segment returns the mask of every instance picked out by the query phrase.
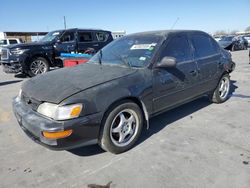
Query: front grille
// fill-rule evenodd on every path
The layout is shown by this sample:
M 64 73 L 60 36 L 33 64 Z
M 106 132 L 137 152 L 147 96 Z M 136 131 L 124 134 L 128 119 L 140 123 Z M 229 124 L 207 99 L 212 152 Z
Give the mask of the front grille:
M 7 49 L 3 49 L 5 48 L 2 49 L 1 60 L 5 60 L 9 58 L 9 50 Z
M 22 91 L 21 100 L 24 104 L 29 106 L 35 111 L 37 111 L 38 106 L 42 103 L 41 102 L 29 97 L 24 93 Z

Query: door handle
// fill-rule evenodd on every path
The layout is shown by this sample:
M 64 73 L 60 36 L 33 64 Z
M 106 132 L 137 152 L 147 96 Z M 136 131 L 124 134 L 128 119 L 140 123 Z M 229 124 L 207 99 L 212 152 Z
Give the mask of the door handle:
M 95 44 L 92 46 L 96 47 L 100 45 L 99 44 Z
M 197 75 L 197 71 L 195 70 L 193 70 L 189 72 L 192 76 L 196 76 Z

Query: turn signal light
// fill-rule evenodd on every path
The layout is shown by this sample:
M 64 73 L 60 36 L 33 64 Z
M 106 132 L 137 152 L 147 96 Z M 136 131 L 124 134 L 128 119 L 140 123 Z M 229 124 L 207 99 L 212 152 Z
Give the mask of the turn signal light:
M 70 116 L 73 117 L 71 118 L 78 117 L 80 115 L 82 108 L 82 106 L 77 106 L 75 107 L 71 110 Z
M 45 138 L 50 139 L 58 139 L 67 137 L 71 135 L 73 131 L 74 130 L 67 130 L 63 131 L 55 132 L 51 132 L 43 131 L 42 133 Z

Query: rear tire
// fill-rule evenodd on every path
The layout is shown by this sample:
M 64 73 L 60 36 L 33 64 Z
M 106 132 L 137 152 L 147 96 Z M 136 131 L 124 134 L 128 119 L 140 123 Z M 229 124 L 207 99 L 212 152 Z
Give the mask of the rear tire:
M 104 117 L 102 128 L 100 132 L 99 140 L 99 144 L 101 148 L 112 153 L 117 154 L 124 152 L 132 148 L 137 141 L 141 133 L 143 125 L 143 116 L 141 110 L 138 105 L 130 101 L 124 101 L 119 103 L 113 107 L 108 111 Z
M 30 77 L 34 77 L 34 76 L 48 72 L 50 68 L 48 61 L 45 58 L 41 57 L 36 57 L 32 59 L 29 65 L 28 74 Z
M 230 85 L 230 76 L 228 74 L 224 74 L 220 80 L 218 84 L 211 97 L 210 98 L 211 101 L 215 103 L 221 103 L 225 102 L 228 98 L 229 97 Z

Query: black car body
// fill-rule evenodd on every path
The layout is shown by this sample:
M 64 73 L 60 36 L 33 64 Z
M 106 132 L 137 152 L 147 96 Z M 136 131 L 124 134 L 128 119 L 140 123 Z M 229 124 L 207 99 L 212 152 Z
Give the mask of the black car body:
M 221 38 L 218 42 L 221 47 L 227 50 L 233 51 L 238 50 L 242 50 L 246 48 L 245 44 L 247 41 L 242 38 L 237 37 L 233 36 L 225 36 Z
M 246 41 L 247 39 L 248 45 L 249 48 L 250 46 L 250 35 L 247 35 L 243 36 Z
M 240 41 L 241 45 L 245 51 L 246 49 L 247 51 L 248 45 L 248 40 L 243 36 L 238 36 L 238 40 Z
M 33 78 L 23 84 L 20 93 L 13 101 L 13 108 L 18 121 L 25 132 L 35 141 L 52 149 L 69 149 L 98 142 L 103 149 L 116 153 L 125 151 L 132 147 L 139 135 L 143 121 L 148 127 L 148 120 L 153 116 L 202 96 L 209 95 L 214 102 L 224 102 L 227 98 L 230 86 L 228 74 L 232 71 L 232 61 L 230 53 L 219 47 L 216 41 L 207 34 L 200 31 L 157 31 L 129 35 L 114 41 L 101 50 L 87 63 L 73 68 L 65 68 Z M 59 118 L 59 114 L 69 108 L 70 114 L 79 115 L 73 119 L 66 118 L 67 114 Z M 50 134 L 67 134 L 62 137 L 56 138 L 44 135 L 44 131 Z M 223 89 L 223 97 L 220 97 Z
M 92 53 L 97 52 L 107 44 L 113 40 L 112 36 L 110 31 L 87 29 L 76 29 L 59 30 L 48 33 L 44 38 L 37 42 L 13 45 L 2 50 L 2 54 L 1 61 L 3 65 L 4 72 L 9 73 L 15 73 L 22 72 L 31 76 L 35 76 L 36 74 L 40 74 L 48 71 L 50 67 L 62 66 L 62 61 L 58 58 L 61 53 L 84 53 L 90 49 Z
M 250 63 L 250 49 L 249 51 L 249 65 Z

